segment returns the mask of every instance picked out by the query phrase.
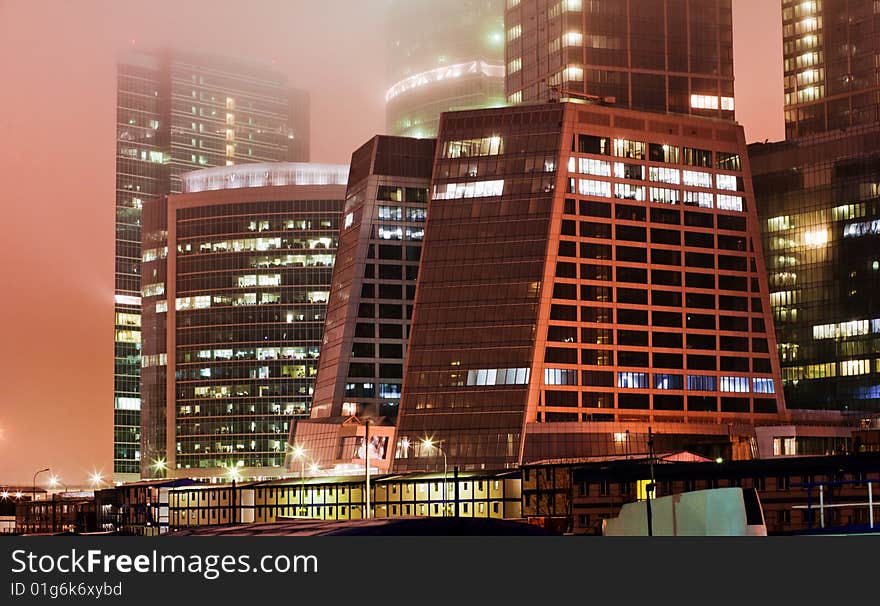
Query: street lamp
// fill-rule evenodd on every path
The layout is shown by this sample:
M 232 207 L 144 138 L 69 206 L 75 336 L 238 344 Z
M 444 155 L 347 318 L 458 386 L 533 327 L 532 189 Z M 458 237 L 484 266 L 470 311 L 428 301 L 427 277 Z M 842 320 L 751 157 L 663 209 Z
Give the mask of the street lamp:
M 93 488 L 98 488 L 100 489 L 103 483 L 103 477 L 102 473 L 98 471 L 94 471 L 90 476 L 90 483 Z
M 443 517 L 446 517 L 447 506 L 446 497 L 447 471 L 447 458 L 445 453 L 441 448 L 442 441 L 438 442 L 435 444 L 432 438 L 425 438 L 421 441 L 423 446 L 430 449 L 436 449 L 443 457 L 444 463 L 443 486 L 442 490 L 443 512 Z
M 230 523 L 234 525 L 236 522 L 236 481 L 240 478 L 240 474 L 237 468 L 233 467 L 227 467 L 227 472 L 231 480 L 231 510 Z
M 294 445 L 291 452 L 294 459 L 299 459 L 301 469 L 300 474 L 301 486 L 299 498 L 299 510 L 304 509 L 304 492 L 305 488 L 304 479 L 305 457 L 305 449 L 300 445 Z
M 159 458 L 155 460 L 151 466 L 156 472 L 157 474 L 162 473 L 164 478 L 164 474 L 167 470 L 167 463 L 164 458 Z

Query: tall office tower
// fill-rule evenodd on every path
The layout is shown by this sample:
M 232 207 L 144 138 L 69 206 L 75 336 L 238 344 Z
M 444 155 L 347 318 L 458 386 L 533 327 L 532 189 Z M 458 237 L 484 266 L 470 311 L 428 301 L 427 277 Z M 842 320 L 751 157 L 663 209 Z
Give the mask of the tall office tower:
M 359 459 L 357 448 L 341 448 L 341 442 L 353 431 L 363 438 L 366 431 L 350 418 L 374 419 L 373 435 L 384 440 L 394 433 L 380 435 L 397 417 L 403 380 L 403 369 L 427 211 L 427 204 L 436 140 L 376 136 L 353 153 L 343 221 L 329 304 L 310 420 L 297 420 L 290 442 L 303 448 L 323 468 L 349 464 Z M 384 443 L 373 458 L 380 469 L 387 470 L 389 460 L 383 454 L 389 451 Z
M 790 409 L 855 411 L 880 410 L 880 302 L 876 293 L 880 278 L 880 254 L 876 251 L 880 229 L 880 117 L 877 112 L 880 92 L 880 6 L 872 0 L 830 0 L 799 2 L 782 2 L 785 74 L 786 142 L 750 145 L 755 189 L 764 240 L 786 399 Z
M 166 318 L 167 382 L 165 400 L 145 400 L 145 417 L 165 421 L 165 458 L 158 464 L 175 477 L 215 476 L 232 467 L 248 478 L 281 475 L 291 418 L 308 415 L 318 361 L 348 172 L 348 166 L 277 163 L 205 169 L 181 176 L 184 193 L 167 197 L 165 220 L 152 211 L 145 214 L 145 234 L 167 225 L 167 256 L 163 260 L 167 304 L 157 311 Z M 144 427 L 154 441 L 161 439 L 156 426 Z
M 387 129 L 393 135 L 420 138 L 436 137 L 441 113 L 447 111 L 501 106 L 505 105 L 504 80 L 504 0 L 462 0 L 439 2 L 435 0 L 393 0 L 390 8 L 388 27 L 390 78 L 391 86 L 386 94 Z
M 593 96 L 618 107 L 665 113 L 669 112 L 734 120 L 734 86 L 731 0 L 508 0 L 505 16 L 506 34 L 507 100 L 512 103 Z
M 782 0 L 786 138 L 791 139 L 880 121 L 880 7 L 875 0 Z
M 729 122 L 572 103 L 547 103 L 498 109 L 444 114 L 438 143 L 398 427 L 394 470 L 441 469 L 446 455 L 449 466 L 499 468 L 546 458 L 647 452 L 648 427 L 656 433 L 655 450 L 685 448 L 727 457 L 747 456 L 755 425 L 778 422 L 785 409 L 781 392 L 766 277 L 742 127 Z
M 118 62 L 116 206 L 116 293 L 115 302 L 114 473 L 118 479 L 133 479 L 139 471 L 141 455 L 141 346 L 147 332 L 163 333 L 163 326 L 142 325 L 141 300 L 164 301 L 162 281 L 147 273 L 142 274 L 142 262 L 149 262 L 152 255 L 164 254 L 164 243 L 157 241 L 149 254 L 141 252 L 141 215 L 144 205 L 180 190 L 180 175 L 196 168 L 255 162 L 308 159 L 308 94 L 289 89 L 286 76 L 268 68 L 238 60 L 171 52 L 128 54 Z M 164 366 L 143 371 L 145 381 L 154 379 L 145 375 L 164 375 Z
M 880 123 L 851 128 L 845 133 L 836 132 L 778 143 L 751 145 L 749 150 L 769 272 L 770 299 L 775 319 L 786 401 L 791 409 L 880 410 L 880 211 Z

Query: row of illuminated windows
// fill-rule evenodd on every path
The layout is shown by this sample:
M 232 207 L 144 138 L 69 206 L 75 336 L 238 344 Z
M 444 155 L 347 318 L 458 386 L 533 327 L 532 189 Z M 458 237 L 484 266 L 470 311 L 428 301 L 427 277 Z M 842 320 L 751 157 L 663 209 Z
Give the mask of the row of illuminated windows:
M 155 367 L 160 366 L 167 366 L 167 354 L 165 353 L 158 354 L 144 355 L 141 358 L 141 364 L 143 368 Z
M 468 370 L 467 386 L 485 386 L 508 385 L 527 385 L 529 381 L 530 369 L 526 368 L 516 368 L 512 369 L 490 369 Z
M 728 376 L 719 377 L 696 375 L 687 375 L 687 391 L 705 391 L 710 392 L 719 391 L 723 393 L 749 393 L 774 394 L 775 390 L 774 380 L 767 378 L 755 378 Z M 618 372 L 617 377 L 617 387 L 623 389 L 648 389 L 652 388 L 660 390 L 682 390 L 684 383 L 682 375 L 668 374 L 653 374 L 653 385 L 649 378 L 649 373 L 637 372 Z
M 377 391 L 374 383 L 366 382 L 368 383 L 346 383 L 345 392 L 346 397 L 367 398 L 400 399 L 403 387 L 398 383 L 389 384 L 387 383 L 380 383 Z
M 136 327 L 141 327 L 141 317 L 139 314 L 125 313 L 115 313 L 115 326 Z
M 697 167 L 710 168 L 740 172 L 742 168 L 740 156 L 736 153 L 707 150 L 663 144 L 649 143 L 591 135 L 579 134 L 572 143 L 572 151 L 589 154 L 610 156 L 612 154 L 617 157 L 663 163 L 680 164 Z
M 327 254 L 302 254 L 298 255 L 271 256 L 265 256 L 251 257 L 248 262 L 248 266 L 255 268 L 290 267 L 333 267 L 335 260 L 335 256 Z
M 167 246 L 163 248 L 150 249 L 144 250 L 142 256 L 142 261 L 145 263 L 157 260 L 158 259 L 163 259 L 167 257 L 168 250 Z
M 281 303 L 281 295 L 277 293 L 244 293 L 236 296 L 220 295 L 209 296 L 203 295 L 177 298 L 175 309 L 179 311 L 198 309 L 204 309 L 212 307 L 231 307 L 261 305 L 271 305 Z M 301 300 L 296 302 L 318 305 L 325 305 L 329 300 L 329 291 L 307 291 L 303 293 L 299 293 Z M 287 314 L 287 322 L 302 321 L 306 320 L 306 315 L 302 313 L 292 313 Z M 162 313 L 167 312 L 167 301 L 159 301 L 156 306 L 156 313 Z
M 301 365 L 285 365 L 273 372 L 270 366 L 263 366 L 258 368 L 240 369 L 235 366 L 231 367 L 227 366 L 214 369 L 210 367 L 183 369 L 178 371 L 177 379 L 183 381 L 195 379 L 228 378 L 246 378 L 238 372 L 245 369 L 249 374 L 249 378 L 262 379 L 276 377 L 295 378 L 293 379 L 314 377 L 317 373 L 317 368 L 313 366 Z
M 434 186 L 433 197 L 434 200 L 444 200 L 487 197 L 502 196 L 505 182 L 504 180 L 493 180 L 489 181 L 482 181 L 463 183 L 448 183 Z
M 142 297 L 146 297 L 159 296 L 163 295 L 165 291 L 165 286 L 163 281 L 159 283 L 147 284 L 142 287 Z
M 306 239 L 290 239 L 277 237 L 275 238 L 262 238 L 227 240 L 214 242 L 204 242 L 197 245 L 190 243 L 178 245 L 178 254 L 192 253 L 194 249 L 200 252 L 238 252 L 265 251 L 281 249 L 329 249 L 335 246 L 334 238 L 326 237 Z
M 504 154 L 504 140 L 499 136 L 463 140 L 449 141 L 443 143 L 441 158 L 447 158 L 479 157 L 486 156 L 494 156 Z
M 615 197 L 619 199 L 628 199 L 640 201 L 645 201 L 648 195 L 651 202 L 671 204 L 680 204 L 682 199 L 680 190 L 664 188 L 648 188 L 627 184 L 615 183 Z M 710 208 L 716 205 L 713 200 L 717 200 L 717 208 L 721 210 L 743 212 L 745 208 L 743 197 L 724 194 L 713 195 L 707 192 L 694 192 L 686 191 L 684 200 L 686 205 Z M 567 193 L 593 197 L 612 198 L 612 182 L 587 179 L 578 179 L 570 178 Z M 685 183 L 690 186 L 702 186 Z
M 141 330 L 115 330 L 115 342 L 120 343 L 124 343 L 141 344 Z
M 289 230 L 293 229 L 302 230 L 332 229 L 335 227 L 333 219 L 324 219 L 319 221 L 303 220 L 284 220 L 277 223 L 276 229 L 282 229 Z M 245 230 L 253 232 L 272 231 L 272 222 L 269 220 L 250 220 L 246 225 Z
M 813 339 L 818 340 L 844 338 L 867 335 L 873 333 L 880 333 L 880 319 L 874 319 L 872 320 L 861 320 L 814 326 L 813 329 Z
M 693 187 L 712 188 L 713 184 L 712 173 L 653 166 L 648 168 L 648 180 L 656 182 L 678 185 L 682 184 Z M 568 172 L 604 177 L 610 177 L 612 173 L 612 162 L 590 158 L 580 158 L 570 157 L 568 163 Z M 640 164 L 613 163 L 613 169 L 614 177 L 619 179 L 640 180 L 645 180 L 645 166 Z M 721 174 L 715 174 L 717 189 L 729 191 L 744 191 L 744 186 L 742 179 L 733 175 Z
M 822 363 L 802 366 L 789 366 L 781 368 L 783 379 L 787 382 L 795 382 L 801 380 L 807 380 L 854 376 L 860 376 L 875 373 L 880 374 L 880 359 L 860 359 L 837 362 Z
M 280 403 L 272 402 L 246 403 L 234 402 L 228 403 L 187 404 L 178 406 L 178 414 L 182 416 L 200 415 L 204 412 L 206 416 L 216 416 L 225 415 L 242 416 L 265 415 L 284 415 L 303 414 L 308 411 L 308 404 L 304 402 L 290 402 Z
M 406 208 L 395 206 L 390 206 L 380 205 L 378 209 L 378 219 L 385 221 L 398 221 L 421 222 L 425 222 L 427 218 L 427 208 Z
M 382 201 L 405 202 L 428 203 L 428 188 L 416 188 L 381 185 L 378 186 L 376 199 Z
M 383 240 L 411 240 L 420 241 L 424 239 L 425 230 L 423 228 L 417 229 L 410 228 L 379 226 L 377 232 L 378 230 L 377 238 Z
M 239 349 L 221 349 L 184 352 L 180 354 L 180 362 L 199 362 L 207 360 L 229 361 L 234 360 L 303 360 L 307 358 L 317 358 L 319 354 L 319 347 L 274 347 Z
M 270 397 L 282 395 L 282 386 L 289 388 L 292 384 L 298 393 L 304 395 L 312 395 L 313 391 L 313 387 L 304 385 L 298 386 L 291 382 L 282 382 L 278 385 L 259 385 L 259 386 L 248 384 L 222 385 L 217 385 L 197 387 L 193 388 L 193 398 L 214 398 L 216 399 L 238 397 Z M 182 394 L 177 396 L 186 400 L 186 395 Z

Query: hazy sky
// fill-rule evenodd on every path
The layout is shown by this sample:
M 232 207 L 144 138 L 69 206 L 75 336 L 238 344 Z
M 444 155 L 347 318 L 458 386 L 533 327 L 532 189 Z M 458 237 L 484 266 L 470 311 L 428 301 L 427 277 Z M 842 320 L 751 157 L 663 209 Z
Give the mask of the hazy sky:
M 312 160 L 347 163 L 354 148 L 384 129 L 384 94 L 387 89 L 383 21 L 387 0 L 18 0 L 0 0 L 0 198 L 4 228 L 0 243 L 0 484 L 30 484 L 35 470 L 50 466 L 68 486 L 83 484 L 94 469 L 112 475 L 113 323 L 115 187 L 115 57 L 123 49 L 165 46 L 272 61 L 289 74 L 292 85 L 312 91 Z M 782 138 L 781 21 L 778 0 L 734 0 L 737 113 L 750 141 Z

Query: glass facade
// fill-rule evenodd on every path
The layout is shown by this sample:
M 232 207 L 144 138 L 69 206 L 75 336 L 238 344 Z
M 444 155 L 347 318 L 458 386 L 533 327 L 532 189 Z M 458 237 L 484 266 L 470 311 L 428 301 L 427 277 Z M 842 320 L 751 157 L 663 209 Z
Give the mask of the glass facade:
M 390 80 L 393 84 L 386 93 L 387 129 L 393 135 L 420 138 L 436 137 L 441 112 L 463 109 L 501 106 L 505 104 L 504 81 L 504 0 L 459 0 L 455 2 L 437 2 L 433 0 L 393 0 L 389 13 L 389 46 Z
M 734 89 L 731 0 L 509 0 L 505 17 L 506 36 L 507 98 L 510 103 L 589 96 L 598 97 L 609 105 L 663 113 L 670 112 L 734 120 Z
M 175 415 L 168 422 L 168 466 L 178 474 L 216 475 L 229 466 L 241 469 L 243 475 L 266 476 L 282 474 L 291 418 L 309 414 L 337 245 L 344 194 L 342 185 L 243 188 L 180 195 L 169 197 L 168 276 L 168 337 L 173 359 L 169 360 L 168 377 L 175 377 L 168 391 Z
M 784 410 L 765 271 L 742 128 L 729 123 L 572 104 L 545 104 L 444 115 L 441 127 L 404 384 L 395 463 L 395 470 L 435 469 L 443 463 L 436 450 L 421 443 L 426 436 L 442 446 L 451 463 L 467 468 L 499 468 L 541 458 L 614 453 L 614 432 L 646 433 L 648 424 L 659 424 L 666 433 L 731 437 L 730 428 L 777 421 Z
M 142 234 L 142 215 L 150 204 L 161 204 L 164 195 L 181 191 L 179 176 L 198 167 L 307 158 L 308 131 L 302 125 L 308 123 L 308 97 L 301 91 L 290 91 L 285 76 L 258 65 L 229 59 L 170 52 L 128 54 L 117 65 L 116 272 L 114 471 L 118 479 L 132 479 L 135 474 L 148 472 L 149 461 L 162 457 L 160 420 L 146 413 L 148 424 L 141 417 L 145 398 L 159 398 L 164 380 L 164 348 L 150 345 L 152 360 L 143 360 L 141 348 L 149 337 L 164 334 L 162 311 L 155 311 L 166 305 L 164 281 L 156 264 L 160 251 L 165 251 L 165 225 L 157 224 L 150 234 Z M 154 214 L 163 217 L 161 207 Z
M 436 141 L 378 136 L 354 152 L 338 252 L 339 263 L 335 267 L 321 359 L 317 376 L 312 417 L 385 417 L 392 421 L 396 419 L 402 390 L 404 361 L 427 214 L 428 195 Z
M 791 139 L 880 121 L 880 15 L 880 4 L 874 0 L 784 0 L 782 4 L 786 138 Z
M 786 400 L 790 408 L 874 411 L 880 410 L 880 247 L 880 149 L 880 123 L 773 144 L 758 144 L 750 147 L 755 188 L 764 237 L 773 312 L 775 320 Z

